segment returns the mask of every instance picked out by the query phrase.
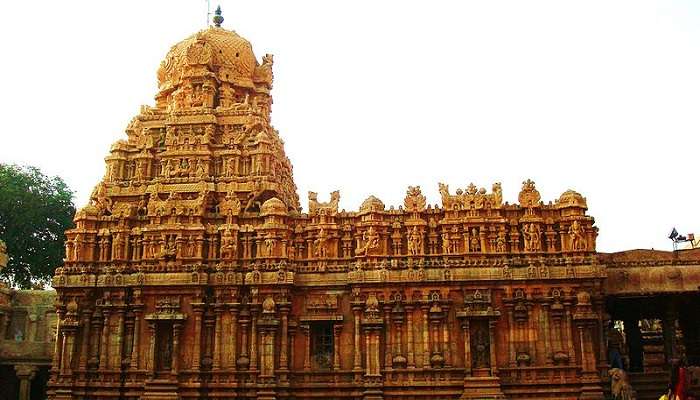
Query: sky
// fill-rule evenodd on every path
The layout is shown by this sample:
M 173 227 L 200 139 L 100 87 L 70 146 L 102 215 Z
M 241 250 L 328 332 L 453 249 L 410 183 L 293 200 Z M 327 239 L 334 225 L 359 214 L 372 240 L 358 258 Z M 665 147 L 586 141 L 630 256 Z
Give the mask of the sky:
M 532 178 L 546 203 L 570 188 L 583 194 L 599 229 L 598 250 L 606 252 L 638 248 L 671 249 L 668 233 L 674 225 L 681 233 L 700 232 L 700 164 L 698 160 L 700 121 L 700 2 L 696 1 L 390 1 L 212 1 L 211 8 L 222 5 L 225 27 L 249 39 L 259 60 L 266 53 L 275 54 L 272 123 L 284 139 L 302 204 L 306 209 L 308 190 L 319 192 L 319 200 L 327 201 L 329 191 L 341 189 L 341 209 L 357 210 L 363 200 L 373 193 L 388 206 L 402 204 L 408 186 L 419 185 L 431 204 L 439 203 L 438 182 L 448 183 L 452 191 L 472 183 L 488 188 L 495 182 L 502 182 L 505 201 L 515 202 L 523 180 Z M 125 137 L 124 129 L 142 104 L 153 105 L 157 88 L 156 69 L 171 46 L 206 26 L 206 0 L 110 1 L 0 1 L 0 76 L 4 77 L 0 94 L 0 162 L 35 165 L 50 175 L 61 175 L 75 192 L 76 205 L 83 206 L 104 172 L 104 159 L 112 142 Z

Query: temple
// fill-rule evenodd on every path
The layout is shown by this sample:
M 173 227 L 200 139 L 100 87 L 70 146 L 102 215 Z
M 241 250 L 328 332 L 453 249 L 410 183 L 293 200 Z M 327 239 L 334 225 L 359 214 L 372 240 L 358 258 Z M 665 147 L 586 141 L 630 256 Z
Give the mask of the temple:
M 698 305 L 699 255 L 693 254 L 685 261 L 689 278 L 672 258 L 638 266 L 622 255 L 596 253 L 597 231 L 583 195 L 569 189 L 546 203 L 531 180 L 524 181 L 516 203 L 506 201 L 497 182 L 489 190 L 472 185 L 455 190 L 439 183 L 440 205 L 428 205 L 420 187 L 408 187 L 403 205 L 389 207 L 372 195 L 354 211 L 339 210 L 340 192 L 331 193 L 326 203 L 310 191 L 306 210 L 302 210 L 282 138 L 270 123 L 273 56 L 267 54 L 258 62 L 248 41 L 223 27 L 219 12 L 214 25 L 172 46 L 157 72 L 159 89 L 153 107 L 144 106 L 126 128 L 126 139 L 115 141 L 106 159 L 106 174 L 75 218 L 76 228 L 67 232 L 65 264 L 55 274 L 57 325 L 48 394 L 50 399 L 201 399 L 205 398 L 292 399 L 603 399 L 607 381 L 609 340 L 619 319 L 630 332 L 620 353 L 638 371 L 646 366 L 640 320 L 659 318 L 666 324 L 655 353 L 663 363 L 679 354 L 675 343 L 689 339 L 697 347 L 682 350 L 697 355 L 698 324 L 676 329 L 680 304 Z M 684 284 L 661 289 L 678 297 L 673 306 L 646 307 L 635 298 L 644 293 L 632 268 L 676 268 L 668 278 Z M 632 311 L 613 315 L 608 308 Z M 696 297 L 681 297 L 690 290 Z

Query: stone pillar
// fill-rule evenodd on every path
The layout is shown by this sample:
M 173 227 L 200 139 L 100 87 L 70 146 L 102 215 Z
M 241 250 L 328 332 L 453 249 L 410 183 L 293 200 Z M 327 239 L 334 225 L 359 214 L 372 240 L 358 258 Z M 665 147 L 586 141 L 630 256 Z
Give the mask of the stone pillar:
M 565 313 L 564 330 L 564 340 L 566 344 L 566 348 L 570 350 L 567 352 L 569 356 L 569 362 L 571 362 L 575 359 L 573 350 L 574 348 L 571 325 L 571 312 L 569 308 L 567 308 Z
M 62 356 L 62 360 L 61 374 L 72 375 L 72 363 L 75 345 L 75 341 L 76 325 L 64 327 L 62 331 L 63 337 Z
M 156 367 L 155 364 L 155 356 L 156 334 L 156 322 L 149 319 L 148 324 L 149 332 L 150 336 L 148 353 L 147 362 L 147 369 L 151 376 L 154 376 Z
M 407 321 L 407 364 L 408 368 L 415 368 L 415 359 L 414 342 L 413 319 L 413 307 L 407 305 L 406 309 Z
M 237 329 L 238 319 L 237 317 L 238 311 L 235 306 L 231 306 L 230 310 L 230 331 L 229 344 L 230 348 L 228 353 L 227 364 L 226 362 L 228 368 L 236 368 L 237 352 Z
M 81 342 L 81 346 L 79 358 L 79 365 L 78 367 L 80 371 L 85 371 L 87 367 L 88 355 L 89 351 L 90 329 L 90 322 L 92 314 L 91 310 L 82 310 L 81 328 L 82 336 Z
M 374 375 L 378 375 L 377 376 L 381 375 L 380 370 L 381 370 L 380 355 L 380 330 L 376 328 L 374 336 Z
M 496 342 L 495 334 L 496 322 L 495 320 L 488 320 L 489 334 L 489 340 L 490 362 L 491 376 L 497 376 L 498 372 L 496 354 L 496 350 L 495 346 Z
M 63 319 L 64 311 L 63 309 L 59 308 L 57 312 L 56 333 L 54 347 L 54 353 L 52 361 L 52 371 L 55 375 L 58 373 L 61 363 L 62 336 L 61 333 L 61 324 Z
M 353 306 L 354 318 L 354 348 L 353 371 L 359 371 L 362 369 L 361 352 L 361 346 L 360 323 L 360 313 L 361 309 L 360 306 Z
M 340 370 L 340 337 L 342 330 L 342 324 L 335 324 L 333 327 L 333 331 L 334 339 L 333 343 L 334 347 L 333 364 L 333 370 L 336 371 Z
M 14 366 L 17 377 L 20 383 L 19 388 L 19 393 L 18 400 L 30 400 L 30 394 L 31 382 L 35 376 L 36 372 L 39 369 L 33 365 L 27 365 L 19 364 Z
M 509 340 L 508 346 L 509 344 L 509 367 L 512 368 L 516 366 L 515 341 L 515 332 L 516 328 L 513 313 L 513 308 L 512 306 L 508 308 L 508 316 L 509 328 L 508 332 Z
M 538 365 L 540 360 L 539 360 L 536 341 L 535 336 L 537 329 L 536 325 L 537 321 L 537 315 L 535 311 L 534 305 L 528 305 L 527 338 L 528 347 L 531 359 L 531 365 Z
M 102 372 L 107 368 L 108 356 L 109 329 L 110 315 L 110 311 L 107 309 L 103 309 L 103 318 L 101 340 L 100 344 L 99 363 L 99 368 Z
M 102 313 L 98 310 L 96 308 L 91 317 L 90 342 L 90 355 L 88 361 L 88 368 L 91 369 L 97 368 L 99 363 L 100 339 L 101 338 L 102 326 L 104 322 L 102 315 Z
M 124 321 L 125 319 L 125 309 L 121 306 L 117 311 L 118 320 L 117 325 L 117 332 L 115 348 L 115 353 L 112 360 L 113 363 L 112 368 L 117 370 L 121 368 L 123 348 L 124 327 L 125 325 Z
M 294 369 L 295 351 L 295 345 L 296 329 L 292 327 L 289 331 L 289 341 L 290 345 L 289 346 L 288 367 L 290 369 Z
M 464 360 L 465 376 L 471 376 L 471 369 L 472 365 L 471 356 L 470 328 L 469 320 L 465 318 L 462 324 L 463 333 L 464 337 Z
M 134 311 L 134 323 L 131 354 L 130 369 L 135 370 L 139 368 L 140 341 L 141 327 L 141 317 L 142 313 L 140 308 L 136 308 Z
M 371 375 L 372 371 L 372 347 L 371 335 L 369 330 L 365 330 L 364 334 L 365 338 L 365 359 L 366 357 L 365 364 L 365 375 Z
M 258 343 L 257 338 L 258 334 L 257 323 L 257 313 L 253 312 L 251 316 L 252 318 L 251 324 L 250 347 L 250 368 L 253 372 L 257 370 L 258 362 Z
M 543 324 L 544 334 L 544 350 L 545 364 L 549 366 L 552 365 L 552 361 L 551 340 L 551 336 L 549 320 L 549 304 L 543 304 L 541 316 Z
M 394 333 L 395 337 L 394 350 L 394 355 L 395 353 L 394 359 L 401 359 L 403 354 L 402 335 L 403 319 L 398 319 L 394 321 Z
M 201 331 L 202 325 L 203 303 L 192 304 L 194 316 L 194 335 L 193 342 L 192 369 L 196 370 L 200 369 L 201 355 L 201 338 L 202 334 Z
M 282 372 L 286 372 L 289 370 L 288 351 L 288 317 L 289 307 L 283 304 L 280 305 L 281 323 L 280 345 L 279 362 L 279 370 Z
M 451 366 L 452 362 L 450 349 L 451 345 L 450 338 L 450 326 L 448 316 L 450 314 L 446 313 L 442 324 L 443 330 L 443 355 L 445 362 L 445 366 Z
M 310 325 L 302 325 L 301 327 L 303 331 L 304 335 L 304 356 L 303 367 L 304 371 L 310 371 L 311 367 L 310 360 Z
M 385 367 L 391 369 L 392 367 L 392 351 L 391 344 L 392 346 L 391 333 L 391 306 L 384 306 L 384 317 L 385 323 L 384 327 L 385 339 Z
M 670 303 L 667 307 L 663 316 L 662 323 L 663 336 L 664 352 L 667 365 L 671 365 L 671 363 L 676 357 L 676 326 L 677 314 Z
M 423 325 L 422 333 L 423 339 L 422 343 L 423 351 L 423 368 L 430 368 L 430 359 L 429 336 L 430 330 L 429 332 L 428 316 L 429 306 L 425 305 L 421 307 L 422 313 L 422 327 Z
M 180 334 L 182 327 L 182 323 L 179 321 L 174 321 L 173 326 L 173 345 L 172 354 L 171 373 L 173 376 L 177 376 L 179 372 L 180 338 Z
M 222 326 L 223 322 L 222 317 L 222 313 L 223 311 L 220 305 L 216 305 L 215 308 L 215 321 L 214 344 L 214 348 L 213 361 L 212 366 L 213 370 L 219 370 L 221 366 L 222 352 Z

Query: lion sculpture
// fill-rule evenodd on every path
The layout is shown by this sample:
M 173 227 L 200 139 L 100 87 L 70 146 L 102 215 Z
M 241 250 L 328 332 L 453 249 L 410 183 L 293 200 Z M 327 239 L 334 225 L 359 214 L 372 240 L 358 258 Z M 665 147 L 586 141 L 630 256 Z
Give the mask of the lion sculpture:
M 611 392 L 613 399 L 618 400 L 636 400 L 636 393 L 633 389 L 629 382 L 628 374 L 624 370 L 617 368 L 613 368 L 608 371 L 609 375 L 611 378 Z

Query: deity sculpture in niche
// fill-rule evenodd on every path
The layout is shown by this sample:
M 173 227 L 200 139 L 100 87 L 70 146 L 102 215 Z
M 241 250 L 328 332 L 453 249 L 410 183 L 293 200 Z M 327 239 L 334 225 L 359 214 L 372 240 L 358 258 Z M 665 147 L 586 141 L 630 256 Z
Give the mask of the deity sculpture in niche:
M 540 233 L 539 227 L 533 223 L 529 223 L 523 228 L 524 246 L 526 252 L 534 252 L 539 251 L 541 246 Z
M 477 228 L 473 228 L 471 232 L 471 235 L 469 241 L 469 251 L 472 252 L 480 252 L 481 250 L 480 240 L 478 236 Z
M 417 227 L 414 226 L 411 230 L 408 240 L 408 250 L 410 255 L 415 256 L 421 254 L 423 246 L 422 236 Z
M 229 228 L 222 231 L 221 244 L 221 257 L 228 260 L 235 258 L 237 254 L 237 232 L 233 231 Z
M 372 226 L 363 233 L 362 242 L 358 242 L 358 246 L 355 252 L 359 255 L 367 255 L 373 250 L 379 248 L 379 235 L 375 232 Z
M 574 220 L 571 225 L 569 229 L 569 235 L 571 243 L 571 250 L 586 250 L 587 245 L 583 230 L 577 220 Z
M 314 256 L 321 258 L 327 258 L 327 236 L 324 229 L 322 227 L 319 232 L 318 236 L 314 242 Z
M 499 253 L 505 253 L 506 251 L 506 239 L 505 228 L 500 228 L 499 231 L 497 235 L 496 242 L 496 252 Z

